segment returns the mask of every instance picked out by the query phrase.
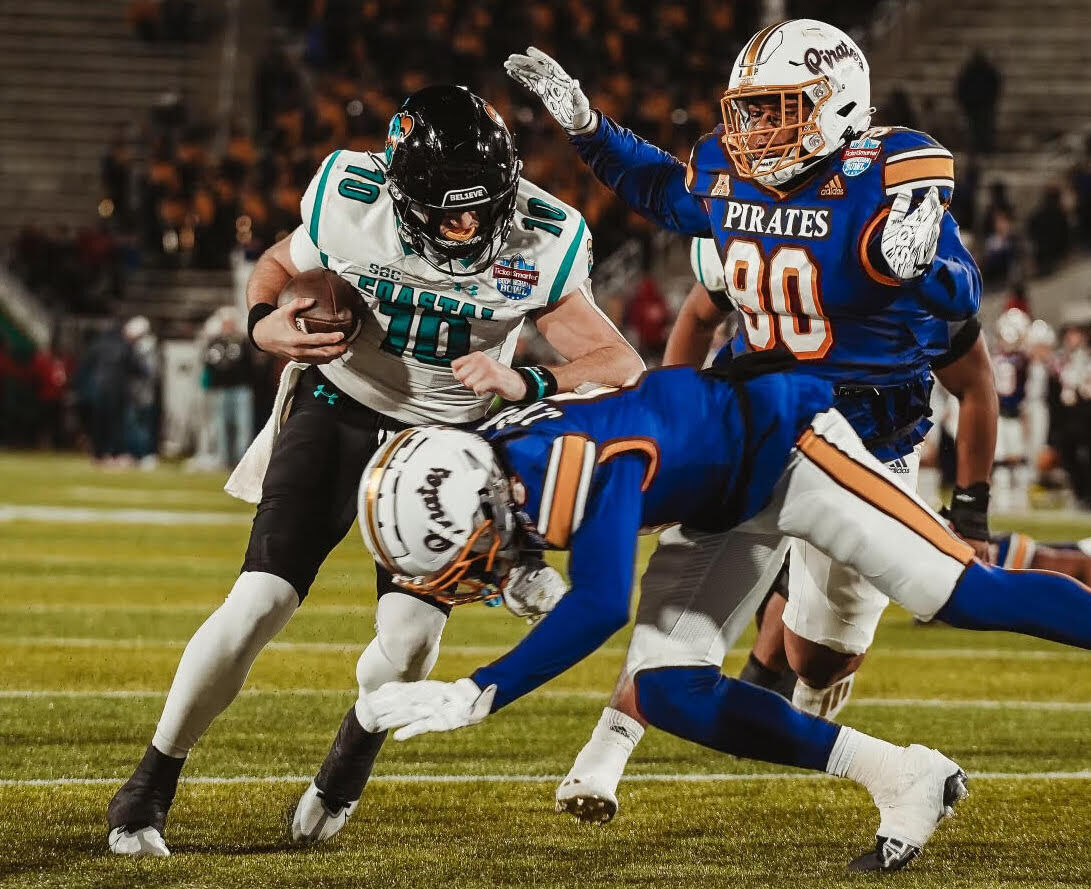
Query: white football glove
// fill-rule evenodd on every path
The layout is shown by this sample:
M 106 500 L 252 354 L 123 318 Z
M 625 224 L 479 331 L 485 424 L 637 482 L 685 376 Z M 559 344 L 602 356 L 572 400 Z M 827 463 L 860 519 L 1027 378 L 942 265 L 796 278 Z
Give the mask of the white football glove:
M 532 624 L 552 610 L 569 589 L 560 573 L 540 559 L 535 559 L 511 569 L 502 590 L 503 602 L 514 615 L 525 618 Z
M 939 198 L 938 189 L 932 186 L 914 211 L 906 215 L 912 200 L 912 191 L 902 191 L 896 195 L 885 223 L 881 239 L 881 252 L 894 276 L 904 281 L 915 279 L 927 272 L 936 254 L 944 210 Z
M 528 48 L 526 54 L 511 54 L 504 64 L 506 72 L 521 85 L 538 96 L 550 113 L 569 134 L 585 134 L 594 129 L 597 124 L 595 116 L 591 111 L 588 99 L 580 87 L 579 82 L 568 75 L 554 59 L 532 46 Z
M 389 682 L 367 695 L 367 703 L 378 731 L 397 728 L 394 734 L 396 740 L 402 741 L 427 732 L 449 731 L 481 722 L 490 712 L 497 689 L 495 683 L 482 690 L 468 677 L 452 683 L 429 680 L 410 682 Z

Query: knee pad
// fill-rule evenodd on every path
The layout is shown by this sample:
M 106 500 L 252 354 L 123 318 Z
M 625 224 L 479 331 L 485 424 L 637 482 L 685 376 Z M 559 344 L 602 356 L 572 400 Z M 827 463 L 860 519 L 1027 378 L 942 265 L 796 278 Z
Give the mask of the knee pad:
M 299 599 L 295 589 L 291 583 L 273 574 L 249 571 L 241 573 L 220 609 L 231 616 L 232 623 L 240 632 L 260 640 L 262 645 L 279 632 L 299 607 Z
M 376 635 L 357 663 L 357 680 L 362 692 L 370 691 L 387 681 L 413 681 L 425 678 L 430 672 L 438 658 L 442 630 L 446 622 L 446 614 L 425 601 L 399 593 L 390 592 L 380 598 L 376 613 Z

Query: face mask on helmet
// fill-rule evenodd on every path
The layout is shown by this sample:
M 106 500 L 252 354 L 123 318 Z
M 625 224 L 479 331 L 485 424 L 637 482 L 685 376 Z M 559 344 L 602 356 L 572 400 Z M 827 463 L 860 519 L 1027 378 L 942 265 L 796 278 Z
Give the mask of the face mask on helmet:
M 871 125 L 869 68 L 861 51 L 847 35 L 827 24 L 807 18 L 772 25 L 756 34 L 742 49 L 733 67 L 729 86 L 720 102 L 725 127 L 723 145 L 739 177 L 775 188 L 797 179 Z
M 462 87 L 436 86 L 420 90 L 408 99 L 391 121 L 386 150 L 388 162 L 387 180 L 401 235 L 409 247 L 437 270 L 453 275 L 477 274 L 489 266 L 498 255 L 512 228 L 521 167 L 510 134 L 499 115 L 488 103 Z
M 391 180 L 390 190 L 402 236 L 410 248 L 436 269 L 451 275 L 476 274 L 489 266 L 499 253 L 510 232 L 515 210 L 517 182 L 512 183 L 506 190 L 481 202 L 436 205 L 413 199 Z M 473 193 L 484 190 L 473 187 L 468 189 L 452 190 Z

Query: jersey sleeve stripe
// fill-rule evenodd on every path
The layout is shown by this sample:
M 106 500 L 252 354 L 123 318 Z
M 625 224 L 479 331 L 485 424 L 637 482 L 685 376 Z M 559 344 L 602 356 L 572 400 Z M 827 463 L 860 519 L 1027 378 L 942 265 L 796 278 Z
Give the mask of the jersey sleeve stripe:
M 701 257 L 702 243 L 702 239 L 696 239 L 697 270 L 698 274 L 698 279 L 702 286 L 706 286 L 703 271 L 703 266 Z
M 878 283 L 888 286 L 901 286 L 901 281 L 878 270 L 871 261 L 868 252 L 868 246 L 875 232 L 889 214 L 889 208 L 884 208 L 863 229 L 858 246 L 858 258 L 865 272 L 870 278 Z
M 973 548 L 953 535 L 931 514 L 895 484 L 847 455 L 812 429 L 808 429 L 797 442 L 797 447 L 808 459 L 834 481 L 877 509 L 905 526 L 945 555 L 968 566 L 976 555 Z
M 918 148 L 892 152 L 887 155 L 886 164 L 917 158 L 930 157 L 946 158 L 950 159 L 953 157 L 949 151 L 937 146 L 927 146 L 929 147 Z
M 564 295 L 564 287 L 570 273 L 578 249 L 583 239 L 586 228 L 585 220 L 581 218 L 577 232 L 564 256 L 548 297 L 548 304 L 553 304 Z
M 944 184 L 954 187 L 954 167 L 952 158 L 948 156 L 915 157 L 905 160 L 888 161 L 883 170 L 883 186 L 888 191 L 894 188 L 901 188 L 918 183 L 934 183 L 938 180 Z
M 1007 558 L 1003 567 L 1007 569 L 1024 570 L 1031 568 L 1036 547 L 1035 542 L 1025 534 L 1013 533 L 1010 540 Z
M 537 529 L 549 545 L 558 548 L 567 548 L 572 534 L 582 521 L 591 475 L 595 462 L 595 443 L 580 435 L 564 435 L 554 440 L 543 485 L 542 501 Z
M 657 443 L 650 438 L 638 437 L 612 440 L 604 444 L 597 463 L 603 464 L 624 453 L 634 452 L 646 456 L 648 461 L 642 481 L 641 490 L 646 492 L 650 487 L 658 471 L 660 460 L 660 453 Z
M 322 173 L 317 187 L 314 204 L 312 210 L 309 231 L 310 238 L 317 248 L 318 245 L 319 231 L 319 225 L 325 187 L 331 171 L 335 165 L 342 149 L 333 152 Z

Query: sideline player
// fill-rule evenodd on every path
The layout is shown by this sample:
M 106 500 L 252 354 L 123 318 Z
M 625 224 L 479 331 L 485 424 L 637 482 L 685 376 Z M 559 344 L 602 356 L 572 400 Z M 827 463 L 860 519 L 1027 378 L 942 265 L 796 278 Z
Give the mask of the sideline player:
M 719 665 L 782 564 L 784 536 L 800 536 L 835 560 L 875 579 L 883 592 L 918 616 L 969 629 L 1007 629 L 1091 648 L 1091 590 L 1070 579 L 1040 572 L 1009 572 L 982 564 L 921 500 L 895 483 L 836 409 L 830 382 L 798 368 L 786 373 L 783 352 L 742 356 L 720 373 L 677 367 L 646 373 L 635 387 L 596 398 L 563 397 L 503 412 L 471 432 L 430 428 L 405 431 L 378 452 L 364 472 L 360 495 L 361 527 L 371 552 L 410 589 L 456 601 L 499 586 L 526 550 L 569 549 L 570 590 L 514 650 L 457 682 L 392 683 L 361 699 L 381 727 L 403 726 L 396 739 L 473 724 L 573 666 L 628 623 L 638 528 L 681 521 L 676 537 L 715 541 L 645 575 L 626 666 L 640 711 L 656 727 L 722 752 L 849 777 L 867 786 L 882 814 L 875 849 L 852 862 L 853 870 L 896 870 L 911 861 L 964 791 L 965 774 L 949 758 L 917 745 L 901 748 L 797 710 L 772 692 L 722 675 Z M 451 548 L 438 556 L 428 542 L 438 534 Z M 431 504 L 414 492 L 427 486 Z M 725 571 L 738 579 L 725 589 Z M 661 545 L 652 561 L 672 551 Z
M 741 309 L 742 323 L 732 349 L 735 354 L 785 349 L 799 360 L 798 368 L 828 378 L 836 387 L 837 407 L 898 483 L 914 489 L 918 445 L 924 438 L 932 379 L 928 363 L 948 346 L 947 322 L 972 317 L 980 301 L 980 276 L 945 209 L 954 181 L 952 155 L 925 134 L 900 128 L 870 128 L 870 82 L 866 59 L 846 33 L 823 23 L 804 19 L 771 25 L 752 37 L 736 60 L 722 101 L 723 125 L 697 143 L 687 166 L 591 109 L 586 96 L 558 64 L 533 48 L 507 60 L 508 74 L 540 97 L 596 175 L 632 207 L 668 229 L 701 236 L 711 231 L 730 303 Z M 809 681 L 796 683 L 794 702 L 806 711 L 820 712 L 840 681 L 852 681 L 844 662 L 866 652 L 887 599 L 870 582 L 801 541 L 790 543 L 789 599 L 783 622 L 793 636 L 792 667 Z M 620 748 L 615 766 L 642 734 L 632 696 L 623 679 L 592 737 Z M 584 818 L 596 765 L 578 760 L 557 794 L 558 806 Z M 974 485 L 955 493 L 965 512 L 973 507 L 981 518 L 977 546 L 984 552 L 987 473 Z M 698 544 L 666 533 L 648 571 L 683 560 Z M 616 802 L 608 785 L 597 796 L 607 818 Z
M 643 368 L 638 356 L 592 302 L 589 279 L 591 237 L 580 214 L 523 178 L 509 131 L 492 106 L 464 88 L 434 85 L 411 95 L 391 121 L 385 153 L 336 151 L 325 160 L 302 199 L 302 225 L 260 257 L 248 285 L 251 339 L 262 350 L 289 359 L 273 417 L 228 485 L 258 505 L 241 573 L 224 603 L 197 629 L 182 656 L 154 737 L 138 767 L 108 806 L 109 848 L 115 853 L 168 855 L 162 832 L 185 758 L 218 714 L 237 696 L 258 653 L 285 626 L 307 594 L 322 563 L 353 523 L 360 469 L 385 437 L 414 423 L 462 424 L 481 419 L 494 394 L 511 401 L 529 401 L 591 381 L 617 386 Z M 360 657 L 356 673 L 361 688 L 375 688 L 387 680 L 424 678 L 434 665 L 448 607 L 395 589 L 388 574 L 377 569 L 376 636 Z M 362 724 L 349 708 L 332 751 L 301 804 L 292 832 L 301 841 L 353 807 L 386 734 Z M 310 304 L 302 299 L 276 309 L 277 294 L 294 275 L 311 268 L 330 268 L 360 288 L 373 315 L 356 341 L 346 346 L 337 334 L 302 334 L 294 324 L 295 315 Z M 520 328 L 528 316 L 568 363 L 554 367 L 509 368 Z

